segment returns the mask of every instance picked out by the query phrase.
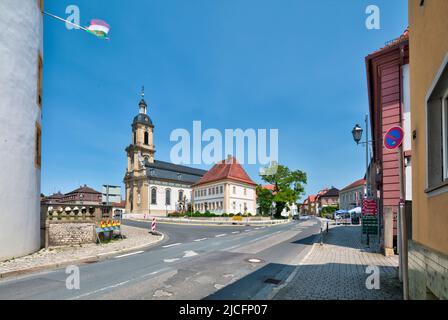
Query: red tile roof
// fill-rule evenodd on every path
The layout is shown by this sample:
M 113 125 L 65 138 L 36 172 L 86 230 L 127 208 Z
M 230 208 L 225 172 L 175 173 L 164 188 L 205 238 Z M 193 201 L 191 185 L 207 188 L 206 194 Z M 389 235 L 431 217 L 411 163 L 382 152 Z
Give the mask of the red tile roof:
M 365 179 L 361 179 L 359 180 L 358 180 L 352 183 L 341 190 L 342 191 L 348 190 L 350 189 L 364 185 L 365 185 L 366 181 Z
M 401 35 L 397 38 L 390 41 L 385 44 L 385 46 L 379 49 L 368 55 L 368 57 L 373 56 L 390 48 L 392 48 L 401 43 L 409 40 L 409 28 L 407 28 L 402 35 Z
M 221 161 L 215 165 L 196 183 L 192 186 L 197 186 L 212 182 L 226 179 L 233 180 L 239 182 L 245 183 L 256 186 L 257 185 L 248 175 L 243 168 L 234 157 L 230 157 Z
M 125 208 L 126 206 L 126 201 L 124 200 L 118 203 L 112 203 L 113 208 L 114 207 L 121 208 Z

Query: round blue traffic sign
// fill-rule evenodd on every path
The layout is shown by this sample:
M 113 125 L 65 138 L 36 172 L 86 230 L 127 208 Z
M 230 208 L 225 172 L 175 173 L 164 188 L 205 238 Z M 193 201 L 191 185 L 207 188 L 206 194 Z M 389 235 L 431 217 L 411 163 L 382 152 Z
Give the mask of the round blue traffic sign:
M 390 128 L 386 133 L 384 137 L 384 147 L 390 150 L 396 149 L 397 148 L 402 144 L 404 137 L 404 133 L 402 128 L 398 126 L 397 126 Z

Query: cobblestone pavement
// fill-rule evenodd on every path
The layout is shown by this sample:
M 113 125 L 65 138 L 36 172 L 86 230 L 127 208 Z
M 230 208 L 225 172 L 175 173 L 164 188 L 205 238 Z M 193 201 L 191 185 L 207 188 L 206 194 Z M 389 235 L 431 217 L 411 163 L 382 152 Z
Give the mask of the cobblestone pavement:
M 147 245 L 157 242 L 162 237 L 149 234 L 147 230 L 139 228 L 122 225 L 122 233 L 127 238 L 115 240 L 111 242 L 100 245 L 94 244 L 86 244 L 67 247 L 55 247 L 41 250 L 33 254 L 27 256 L 0 262 L 0 274 L 12 271 L 27 270 L 25 269 L 43 267 L 48 265 L 61 264 L 71 261 L 85 259 L 111 254 L 125 250 Z
M 294 278 L 275 295 L 274 299 L 315 300 L 389 300 L 402 299 L 402 287 L 397 277 L 398 267 L 398 257 L 388 257 L 374 252 L 361 243 L 361 226 L 334 226 L 324 238 L 324 245 L 316 244 L 311 252 L 301 263 Z M 366 268 L 372 265 L 380 268 L 380 289 L 367 290 L 366 285 L 367 276 Z

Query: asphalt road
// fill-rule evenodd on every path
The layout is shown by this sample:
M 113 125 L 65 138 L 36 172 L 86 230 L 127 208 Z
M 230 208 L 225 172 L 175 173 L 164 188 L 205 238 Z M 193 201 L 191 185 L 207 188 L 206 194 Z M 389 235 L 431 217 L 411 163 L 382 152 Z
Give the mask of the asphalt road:
M 214 227 L 158 224 L 158 230 L 166 234 L 166 239 L 157 246 L 123 255 L 119 255 L 96 263 L 80 265 L 80 288 L 69 290 L 66 286 L 66 269 L 53 270 L 0 281 L 0 299 L 183 299 L 267 299 L 274 288 L 285 281 L 311 247 L 319 232 L 320 226 L 317 220 L 306 221 L 295 221 L 288 224 L 268 227 L 246 227 L 242 226 L 228 227 Z M 127 221 L 128 225 L 149 228 L 148 223 Z

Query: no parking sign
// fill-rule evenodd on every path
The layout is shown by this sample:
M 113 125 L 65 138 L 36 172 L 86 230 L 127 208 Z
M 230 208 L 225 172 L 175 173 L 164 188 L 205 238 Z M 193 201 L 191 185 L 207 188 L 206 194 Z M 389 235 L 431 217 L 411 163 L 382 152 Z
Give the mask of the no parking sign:
M 397 126 L 390 128 L 386 133 L 384 137 L 384 146 L 386 149 L 393 150 L 397 148 L 402 144 L 404 137 L 404 132 L 402 128 L 398 126 Z

